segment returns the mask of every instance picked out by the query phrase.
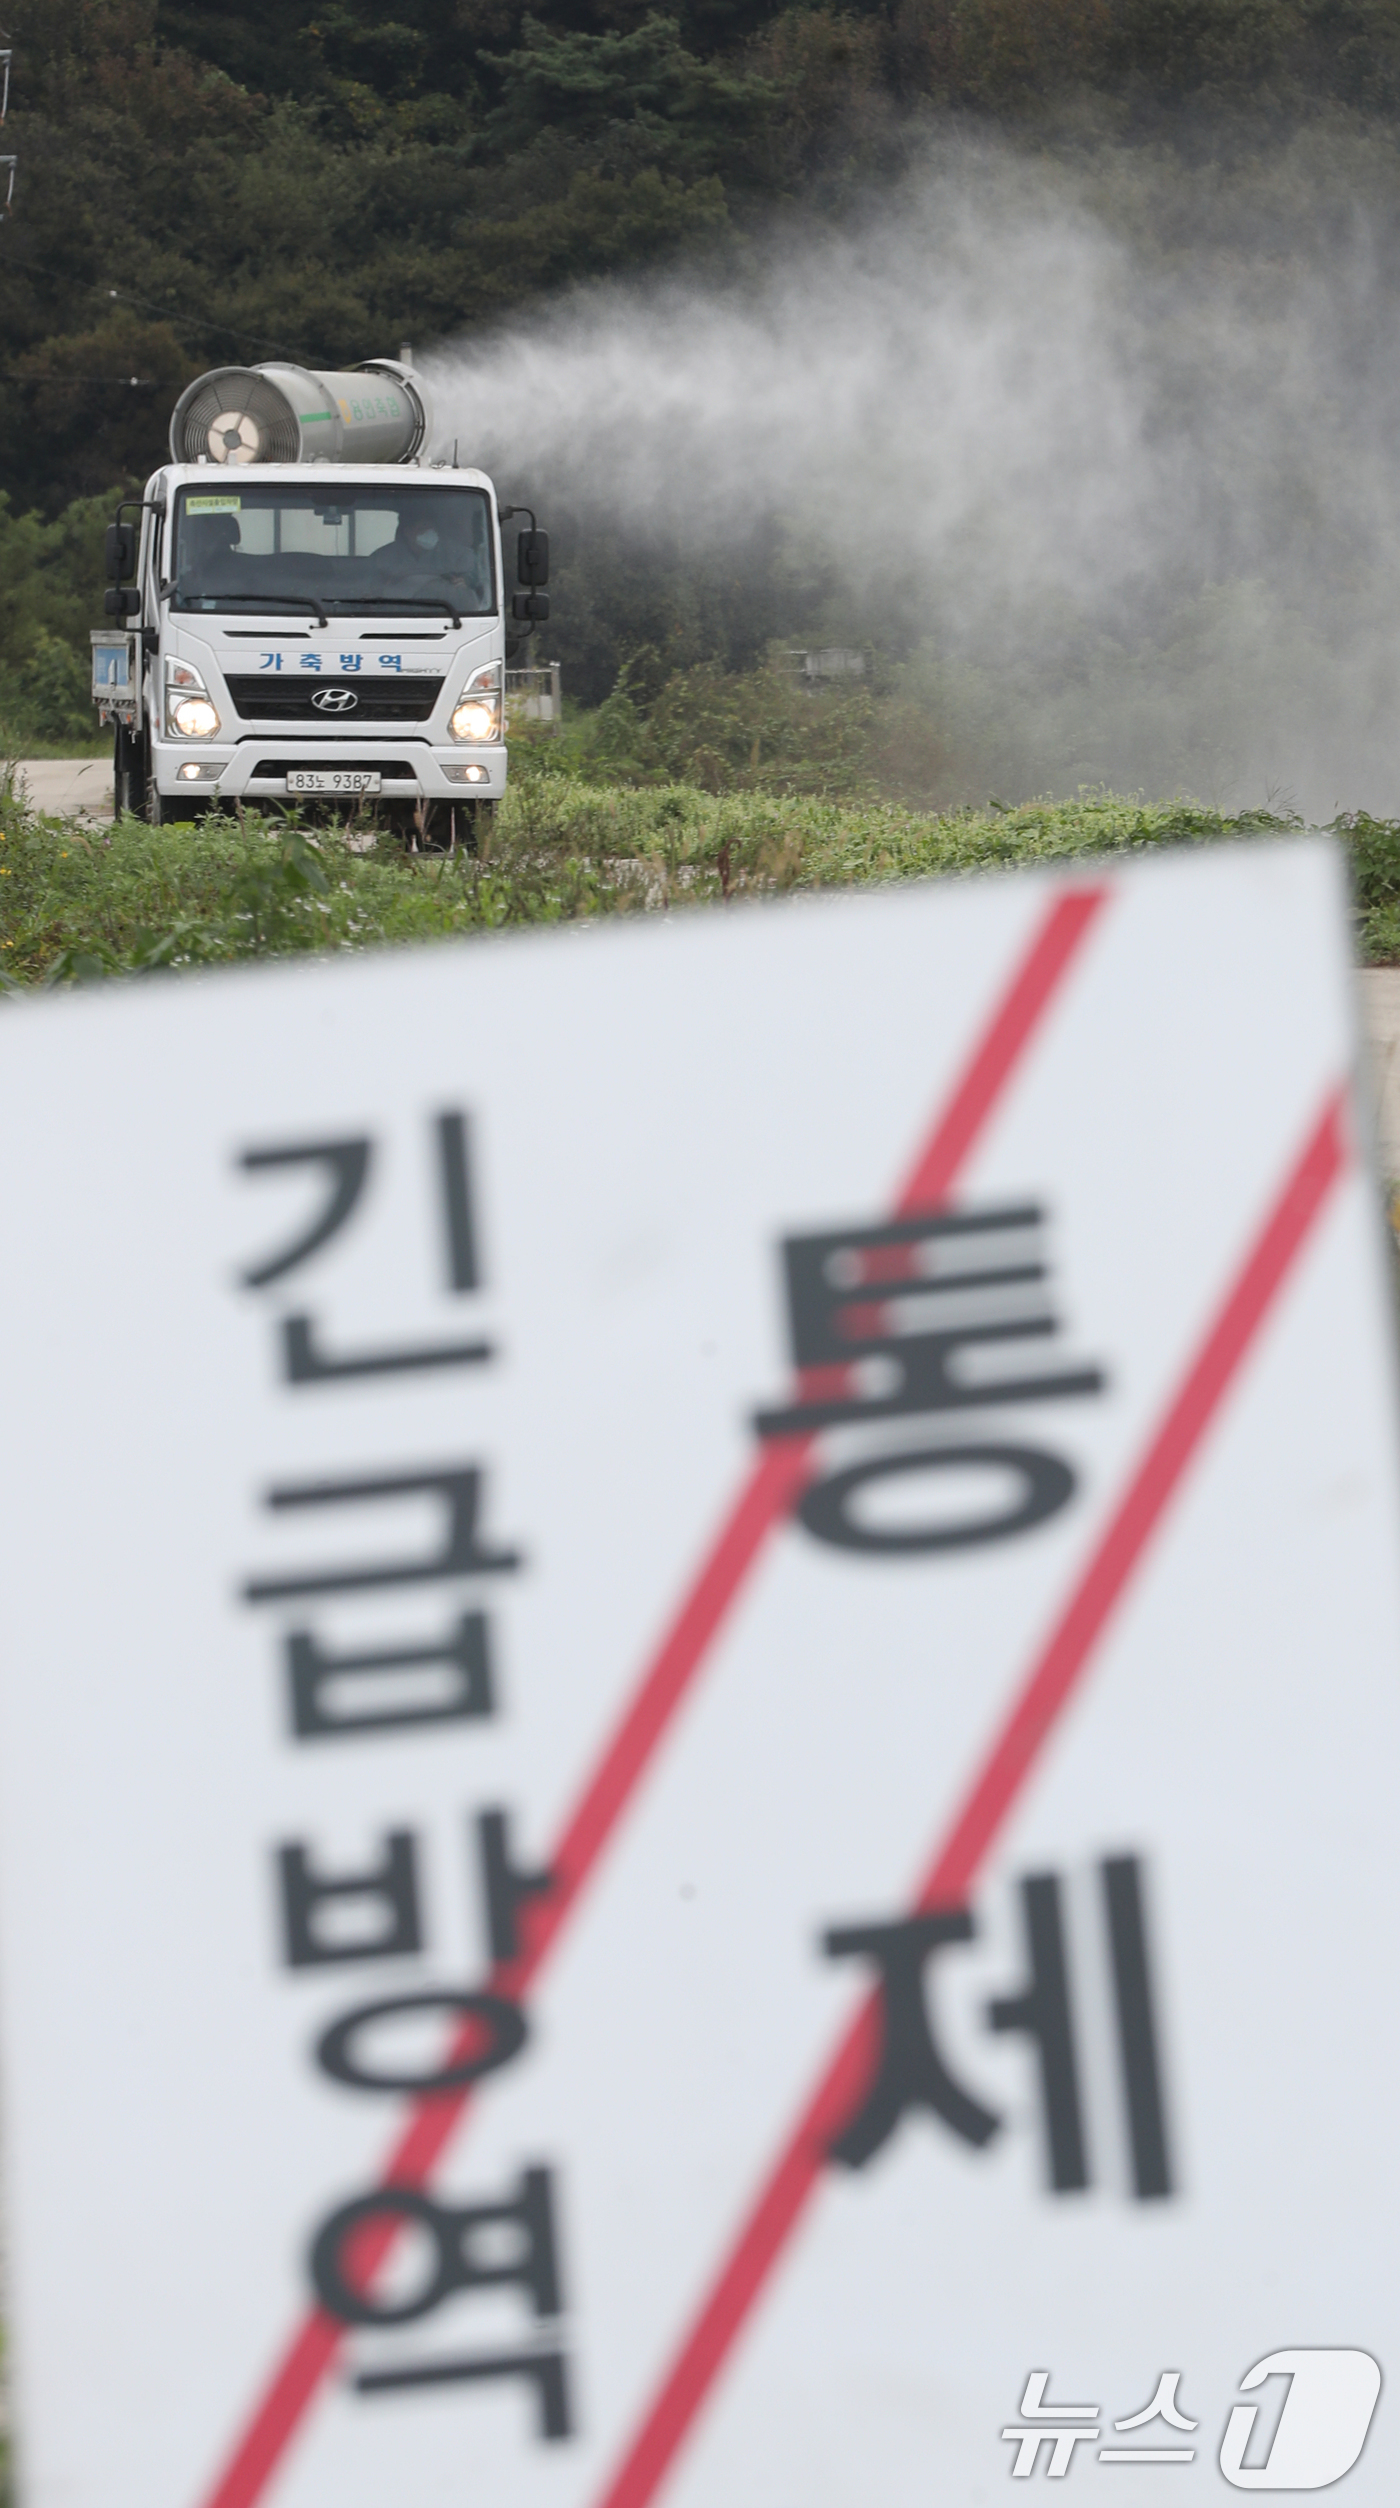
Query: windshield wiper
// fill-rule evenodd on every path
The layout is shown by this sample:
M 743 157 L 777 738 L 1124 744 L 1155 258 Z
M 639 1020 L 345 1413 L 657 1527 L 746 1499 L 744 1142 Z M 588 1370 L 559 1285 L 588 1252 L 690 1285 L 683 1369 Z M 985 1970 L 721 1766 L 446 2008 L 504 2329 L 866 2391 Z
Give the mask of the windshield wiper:
M 410 596 L 395 601 L 386 597 L 367 599 L 353 605 L 365 612 L 375 611 L 404 612 L 424 610 L 442 611 L 451 617 L 454 628 L 460 632 L 463 618 L 455 605 L 448 601 L 427 596 Z
M 321 600 L 310 596 L 268 596 L 255 592 L 218 592 L 183 595 L 183 602 L 198 601 L 215 602 L 222 608 L 238 603 L 251 603 L 255 609 L 264 611 L 287 610 L 310 612 L 316 616 L 320 627 L 328 628 L 330 622 Z M 182 597 L 173 585 L 162 586 L 162 597 L 174 592 L 177 603 L 181 605 Z

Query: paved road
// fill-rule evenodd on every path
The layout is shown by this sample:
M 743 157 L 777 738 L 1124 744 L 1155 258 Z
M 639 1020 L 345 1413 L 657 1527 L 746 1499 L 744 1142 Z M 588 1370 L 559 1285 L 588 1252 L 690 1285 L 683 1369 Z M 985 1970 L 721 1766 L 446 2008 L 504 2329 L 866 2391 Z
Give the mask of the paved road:
M 79 815 L 94 820 L 109 820 L 113 814 L 113 777 L 110 756 L 86 759 L 21 761 L 18 772 L 34 808 L 56 815 Z

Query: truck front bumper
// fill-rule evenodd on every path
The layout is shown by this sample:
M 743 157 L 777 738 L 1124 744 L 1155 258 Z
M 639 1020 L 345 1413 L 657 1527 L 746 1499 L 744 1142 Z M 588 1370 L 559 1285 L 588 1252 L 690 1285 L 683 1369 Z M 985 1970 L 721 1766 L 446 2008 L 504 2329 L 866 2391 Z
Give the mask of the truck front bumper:
M 380 798 L 401 800 L 488 801 L 501 799 L 507 778 L 507 751 L 501 743 L 430 745 L 422 740 L 388 733 L 374 739 L 290 739 L 275 732 L 259 736 L 242 735 L 236 744 L 154 741 L 151 753 L 151 775 L 162 797 L 174 803 L 218 796 L 224 801 L 288 801 L 288 769 L 352 769 L 376 772 L 381 778 Z

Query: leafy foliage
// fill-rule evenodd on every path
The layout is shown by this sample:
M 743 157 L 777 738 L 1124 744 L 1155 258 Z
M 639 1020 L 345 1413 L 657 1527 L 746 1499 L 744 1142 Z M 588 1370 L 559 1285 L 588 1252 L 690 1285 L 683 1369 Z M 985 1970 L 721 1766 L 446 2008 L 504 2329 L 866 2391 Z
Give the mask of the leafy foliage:
M 182 384 L 215 363 L 281 356 L 328 367 L 461 332 L 573 283 L 678 258 L 738 272 L 780 209 L 809 222 L 840 215 L 947 116 L 1040 125 L 1052 150 L 1092 127 L 1226 163 L 1237 144 L 1232 114 L 1370 117 L 1387 164 L 1400 105 L 1400 0 L 666 0 L 392 0 L 387 18 L 368 0 L 188 0 L 9 0 L 15 57 L 10 130 L 20 169 L 15 211 L 0 226 L 0 720 L 12 740 L 76 739 L 88 625 L 98 614 L 100 508 L 162 458 L 171 403 Z M 670 675 L 723 664 L 685 692 L 686 721 L 703 701 L 714 720 L 703 742 L 655 710 L 628 751 L 642 773 L 775 777 L 784 760 L 781 730 L 748 718 L 773 692 L 735 693 L 724 673 L 755 663 L 775 635 L 822 632 L 823 587 L 767 541 L 709 564 L 665 550 L 571 549 L 569 517 L 557 514 L 556 649 L 586 703 L 607 698 L 635 648 L 654 645 Z M 846 752 L 830 761 L 835 788 L 853 789 Z M 932 790 L 928 773 L 901 770 L 902 788 Z M 909 756 L 929 739 L 910 719 Z
M 1400 0 L 852 0 L 844 7 L 793 0 L 677 0 L 665 11 L 617 0 L 396 0 L 387 20 L 369 0 L 255 0 L 233 12 L 210 0 L 11 0 L 16 66 L 10 124 L 21 172 L 15 212 L 0 231 L 0 490 L 51 513 L 155 465 L 176 388 L 216 361 L 285 355 L 316 366 L 351 363 L 407 334 L 420 344 L 564 283 L 684 252 L 742 253 L 744 235 L 797 190 L 820 207 L 886 171 L 931 108 L 1024 119 L 1075 88 L 1112 96 L 1123 127 L 1254 101 L 1309 112 L 1328 99 L 1377 115 L 1400 113 Z
M 603 148 L 616 166 L 648 167 L 695 177 L 737 163 L 777 94 L 772 84 L 687 51 L 676 20 L 650 12 L 636 28 L 592 34 L 551 27 L 532 15 L 524 19 L 520 48 L 503 55 L 483 54 L 484 64 L 502 77 L 502 101 L 486 119 L 486 137 L 507 157 L 548 146 Z
M 52 523 L 35 513 L 15 516 L 0 493 L 0 665 L 0 753 L 23 742 L 87 744 L 97 728 L 90 700 L 89 624 L 101 615 L 102 539 L 113 501 L 106 497 L 75 501 Z
M 851 886 L 915 876 L 956 876 L 1023 865 L 1280 835 L 1296 823 L 1273 813 L 1226 816 L 1185 801 L 1154 807 L 1107 793 L 1007 810 L 920 814 L 891 803 L 848 803 L 755 790 L 715 794 L 689 783 L 610 787 L 573 770 L 554 743 L 527 751 L 485 856 L 406 854 L 399 844 L 299 822 L 242 815 L 153 830 L 129 818 L 104 831 L 37 815 L 0 782 L 0 991 L 443 938 L 516 926 L 690 908 L 789 891 Z M 1400 958 L 1400 823 L 1354 818 L 1337 823 L 1353 862 L 1359 955 L 1377 962 Z
M 874 717 L 872 698 L 863 681 L 814 698 L 778 656 L 757 671 L 731 674 L 708 660 L 666 678 L 654 646 L 635 649 L 620 674 L 616 690 L 592 718 L 581 760 L 582 771 L 606 781 L 694 784 L 710 791 L 763 791 L 843 797 L 873 789 L 871 739 Z

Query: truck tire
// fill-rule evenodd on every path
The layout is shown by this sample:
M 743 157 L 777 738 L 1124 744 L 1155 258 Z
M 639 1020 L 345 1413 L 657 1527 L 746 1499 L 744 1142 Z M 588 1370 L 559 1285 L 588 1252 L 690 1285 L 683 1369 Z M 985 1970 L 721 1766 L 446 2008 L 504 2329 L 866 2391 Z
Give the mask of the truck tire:
M 119 819 L 122 815 L 145 816 L 147 803 L 146 745 L 143 733 L 130 730 L 119 722 L 115 730 L 114 753 L 114 812 Z

